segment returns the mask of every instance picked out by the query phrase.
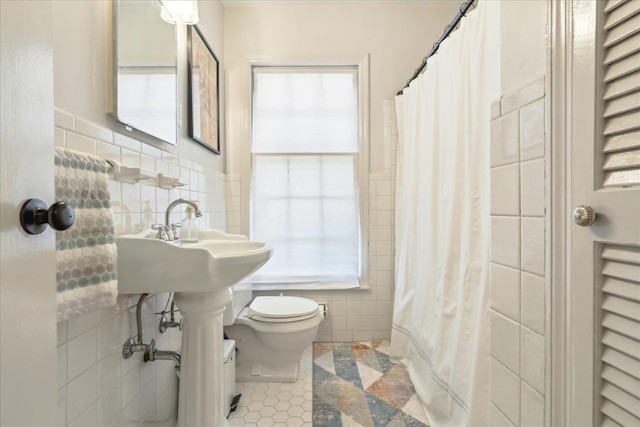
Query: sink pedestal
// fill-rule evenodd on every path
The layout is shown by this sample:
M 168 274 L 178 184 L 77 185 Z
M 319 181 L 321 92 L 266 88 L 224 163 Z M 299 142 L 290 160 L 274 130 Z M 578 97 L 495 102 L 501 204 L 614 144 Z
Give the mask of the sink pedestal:
M 223 352 L 223 323 L 222 314 L 231 297 L 232 292 L 230 288 L 224 288 L 216 291 L 192 293 L 175 292 L 174 300 L 180 311 L 183 318 L 182 348 L 178 413 L 178 427 L 220 427 L 229 426 L 229 421 L 225 418 L 226 412 L 224 391 Z

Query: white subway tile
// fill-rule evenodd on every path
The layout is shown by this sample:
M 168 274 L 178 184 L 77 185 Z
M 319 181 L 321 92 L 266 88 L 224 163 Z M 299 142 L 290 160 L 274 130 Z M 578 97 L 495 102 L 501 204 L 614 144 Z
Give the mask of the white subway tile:
M 97 417 L 99 426 L 109 426 L 114 425 L 114 423 L 118 421 L 121 415 L 121 391 L 119 387 L 116 387 L 103 394 L 98 400 L 97 405 Z
M 491 148 L 490 163 L 491 167 L 503 165 L 517 162 L 520 158 L 519 123 L 519 112 L 515 111 L 491 122 L 491 136 L 490 140 Z
M 75 117 L 71 114 L 65 111 L 55 108 L 54 111 L 54 123 L 56 127 L 62 128 L 68 130 L 75 131 Z
M 504 316 L 494 311 L 491 311 L 491 355 L 501 362 L 512 371 L 517 374 L 520 369 L 520 328 L 519 324 Z
M 153 414 L 153 418 L 155 418 L 155 408 L 154 408 L 156 400 L 156 388 L 155 377 L 145 386 L 143 386 L 141 393 L 141 414 L 145 414 L 146 417 L 151 411 Z
M 169 174 L 169 163 L 165 161 L 161 160 L 156 160 L 155 167 L 156 172 L 158 173 L 162 173 L 163 175 L 168 176 Z
M 121 399 L 121 407 L 126 408 L 132 404 L 140 392 L 140 373 L 139 369 L 132 369 L 131 371 L 123 376 L 121 380 L 121 388 L 122 392 Z M 139 401 L 138 404 L 139 407 Z
M 516 216 L 520 215 L 520 163 L 516 163 L 490 169 L 491 191 L 491 202 L 490 213 L 493 215 L 507 215 Z
M 494 217 L 491 218 L 491 251 L 490 261 L 518 269 L 520 268 L 520 218 L 514 217 Z
M 162 157 L 162 152 L 161 150 L 146 143 L 142 143 L 141 146 L 141 153 L 151 157 L 155 159 L 161 159 Z
M 523 427 L 528 427 L 545 426 L 545 405 L 544 396 L 537 392 L 526 384 L 525 382 L 521 382 L 521 421 L 520 425 Z
M 121 198 L 122 200 L 121 191 L 121 183 L 112 179 L 108 180 L 108 187 L 110 195 L 111 203 L 113 212 L 118 213 L 122 212 L 122 207 Z
M 193 162 L 190 160 L 183 158 L 179 158 L 179 162 L 180 166 L 188 169 L 192 169 L 193 167 Z
M 81 414 L 74 420 L 70 424 L 69 422 L 69 427 L 98 427 L 97 420 L 97 405 L 94 403 Z
M 112 160 L 119 163 L 121 161 L 120 152 L 120 147 L 116 146 L 112 144 L 98 141 L 96 143 L 96 154 L 97 156 L 106 160 Z
M 540 159 L 521 163 L 521 170 L 522 178 L 521 182 L 522 194 L 522 216 L 545 216 L 545 168 L 544 159 Z
M 545 279 L 537 276 L 526 273 L 522 273 L 522 324 L 543 336 L 545 333 Z
M 491 404 L 490 413 L 490 427 L 516 427 L 494 404 Z M 533 425 L 529 427 L 534 427 Z
M 96 368 L 94 366 L 83 373 L 67 385 L 67 421 L 69 422 L 75 419 L 92 405 L 95 403 L 97 397 L 96 394 Z
M 543 76 L 513 93 L 504 95 L 502 99 L 502 110 L 503 114 L 508 113 L 524 106 L 544 96 L 545 94 L 545 80 Z
M 522 270 L 542 276 L 545 274 L 545 218 L 522 218 Z
M 129 213 L 140 212 L 141 210 L 141 194 L 140 185 L 125 182 L 121 182 L 121 207 L 123 212 Z
M 67 383 L 67 344 L 63 344 L 57 347 L 57 383 L 58 389 L 63 388 Z
M 167 162 L 177 165 L 179 165 L 180 160 L 179 157 L 171 153 L 166 151 L 162 151 L 162 159 Z
M 141 406 L 140 398 L 137 397 L 129 403 L 129 405 L 124 408 L 122 415 L 123 427 L 128 427 L 139 426 L 141 419 L 142 421 L 140 408 Z
M 68 321 L 65 320 L 57 323 L 57 345 L 60 345 L 64 343 L 68 340 Z
M 57 396 L 58 409 L 57 412 L 57 426 L 62 427 L 67 425 L 67 414 L 66 410 L 67 404 L 67 393 L 66 386 L 58 391 Z
M 94 328 L 75 338 L 70 340 L 67 344 L 68 353 L 67 357 L 68 363 L 68 377 L 70 381 L 75 378 L 91 367 L 95 366 L 97 359 L 97 340 L 98 335 L 97 328 Z
M 121 151 L 121 161 L 123 165 L 131 168 L 140 167 L 140 155 L 138 151 L 122 148 Z
M 75 131 L 78 133 L 93 139 L 111 143 L 113 140 L 113 132 L 110 130 L 96 125 L 80 118 L 76 118 L 76 126 Z
M 491 398 L 494 405 L 515 425 L 519 425 L 520 413 L 520 381 L 519 377 L 494 358 L 491 358 Z
M 501 115 L 501 99 L 497 99 L 491 103 L 491 120 L 498 119 Z
M 155 172 L 155 167 L 156 163 L 155 159 L 149 156 L 140 154 L 140 167 L 143 169 L 153 172 Z M 154 185 L 155 185 L 155 181 L 148 181 Z
M 140 153 L 141 149 L 141 142 L 139 141 L 119 133 L 114 133 L 113 135 L 114 137 L 113 142 L 117 145 L 126 149 Z
M 545 341 L 544 337 L 522 326 L 521 331 L 521 378 L 525 381 L 540 393 L 545 393 Z
M 174 386 L 167 389 L 166 388 L 164 393 L 157 395 L 156 414 L 158 421 L 163 422 L 169 421 L 171 426 L 173 426 L 177 423 L 172 422 L 176 416 L 178 408 L 178 393 L 177 380 Z
M 98 324 L 98 312 L 94 311 L 74 317 L 68 320 L 68 340 L 70 340 L 97 326 Z
M 516 269 L 504 266 L 499 264 L 491 263 L 490 267 L 491 281 L 491 304 L 492 308 L 515 321 L 520 322 L 520 271 Z
M 77 134 L 73 132 L 67 132 L 66 139 L 66 147 L 67 149 L 84 153 L 94 155 L 96 154 L 96 141 L 81 135 Z
M 544 105 L 544 98 L 543 98 L 521 109 L 521 159 L 526 160 L 543 157 L 545 152 L 545 128 Z
M 120 389 L 120 368 L 121 364 L 119 360 L 123 357 L 121 351 L 115 351 L 115 352 L 102 359 L 97 364 L 97 395 L 100 396 L 109 391 L 115 388 Z M 118 401 L 118 406 L 120 406 L 120 401 Z
M 54 146 L 64 148 L 66 145 L 66 133 L 64 129 L 55 127 L 57 128 L 54 128 Z

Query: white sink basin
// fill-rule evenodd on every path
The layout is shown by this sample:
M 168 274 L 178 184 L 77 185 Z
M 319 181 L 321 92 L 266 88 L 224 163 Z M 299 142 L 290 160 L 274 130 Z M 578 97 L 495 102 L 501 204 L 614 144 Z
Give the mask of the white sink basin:
M 118 289 L 120 293 L 129 294 L 168 292 L 207 292 L 228 287 L 238 282 L 257 270 L 271 257 L 272 248 L 265 243 L 249 241 L 245 236 L 228 234 L 217 230 L 200 230 L 198 243 L 183 243 L 167 242 L 156 238 L 156 232 L 146 229 L 136 234 L 117 237 L 118 259 Z

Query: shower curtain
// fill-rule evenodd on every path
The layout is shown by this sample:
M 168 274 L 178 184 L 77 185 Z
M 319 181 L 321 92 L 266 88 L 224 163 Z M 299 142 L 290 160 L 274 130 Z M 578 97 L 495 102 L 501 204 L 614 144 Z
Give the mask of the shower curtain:
M 432 426 L 489 426 L 490 385 L 489 332 L 489 248 L 490 238 L 489 205 L 489 143 L 490 101 L 497 97 L 499 87 L 498 24 L 489 24 L 485 1 L 461 21 L 461 26 L 441 46 L 437 54 L 429 59 L 426 71 L 396 98 L 399 137 L 398 150 L 396 204 L 396 284 L 391 343 L 391 357 L 406 367 Z

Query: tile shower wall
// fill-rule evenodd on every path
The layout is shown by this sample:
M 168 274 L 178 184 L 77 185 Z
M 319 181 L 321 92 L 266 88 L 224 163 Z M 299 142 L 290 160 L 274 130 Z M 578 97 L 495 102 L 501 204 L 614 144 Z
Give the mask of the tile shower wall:
M 332 341 L 341 342 L 381 340 L 390 339 L 393 304 L 394 274 L 394 224 L 397 129 L 394 100 L 385 100 L 384 105 L 384 168 L 382 173 L 369 174 L 369 256 L 368 263 L 369 289 L 322 291 L 286 291 L 285 294 L 310 298 L 320 303 L 328 304 L 328 316 L 320 326 L 316 341 Z M 240 178 L 236 176 L 229 176 L 228 232 L 239 232 L 241 219 L 240 206 Z M 260 295 L 276 295 L 282 293 L 261 291 Z
M 545 349 L 546 345 L 545 320 L 546 259 L 547 221 L 545 205 L 545 80 L 541 78 L 515 92 L 507 95 L 492 104 L 491 141 L 491 331 L 491 410 L 492 426 L 545 426 Z
M 123 342 L 137 334 L 135 310 L 139 295 L 120 295 L 116 306 L 90 313 L 58 323 L 58 426 L 174 426 L 177 420 L 178 380 L 170 361 L 143 362 L 141 352 L 126 360 L 121 356 Z M 218 172 L 205 169 L 199 164 L 147 145 L 129 137 L 101 127 L 61 110 L 55 110 L 55 145 L 113 160 L 130 167 L 140 167 L 155 173 L 179 177 L 186 185 L 179 189 L 169 190 L 141 183 L 133 184 L 109 180 L 117 235 L 135 232 L 154 223 L 164 223 L 164 212 L 169 202 L 181 197 L 197 200 L 203 212 L 199 225 L 226 230 L 226 177 Z M 158 330 L 161 310 L 166 309 L 169 294 L 156 294 L 146 299 L 143 305 L 142 316 L 144 343 L 154 339 L 157 347 L 164 350 L 180 350 L 182 334 L 175 327 L 162 334 Z M 185 215 L 176 207 L 170 221 L 177 222 Z

